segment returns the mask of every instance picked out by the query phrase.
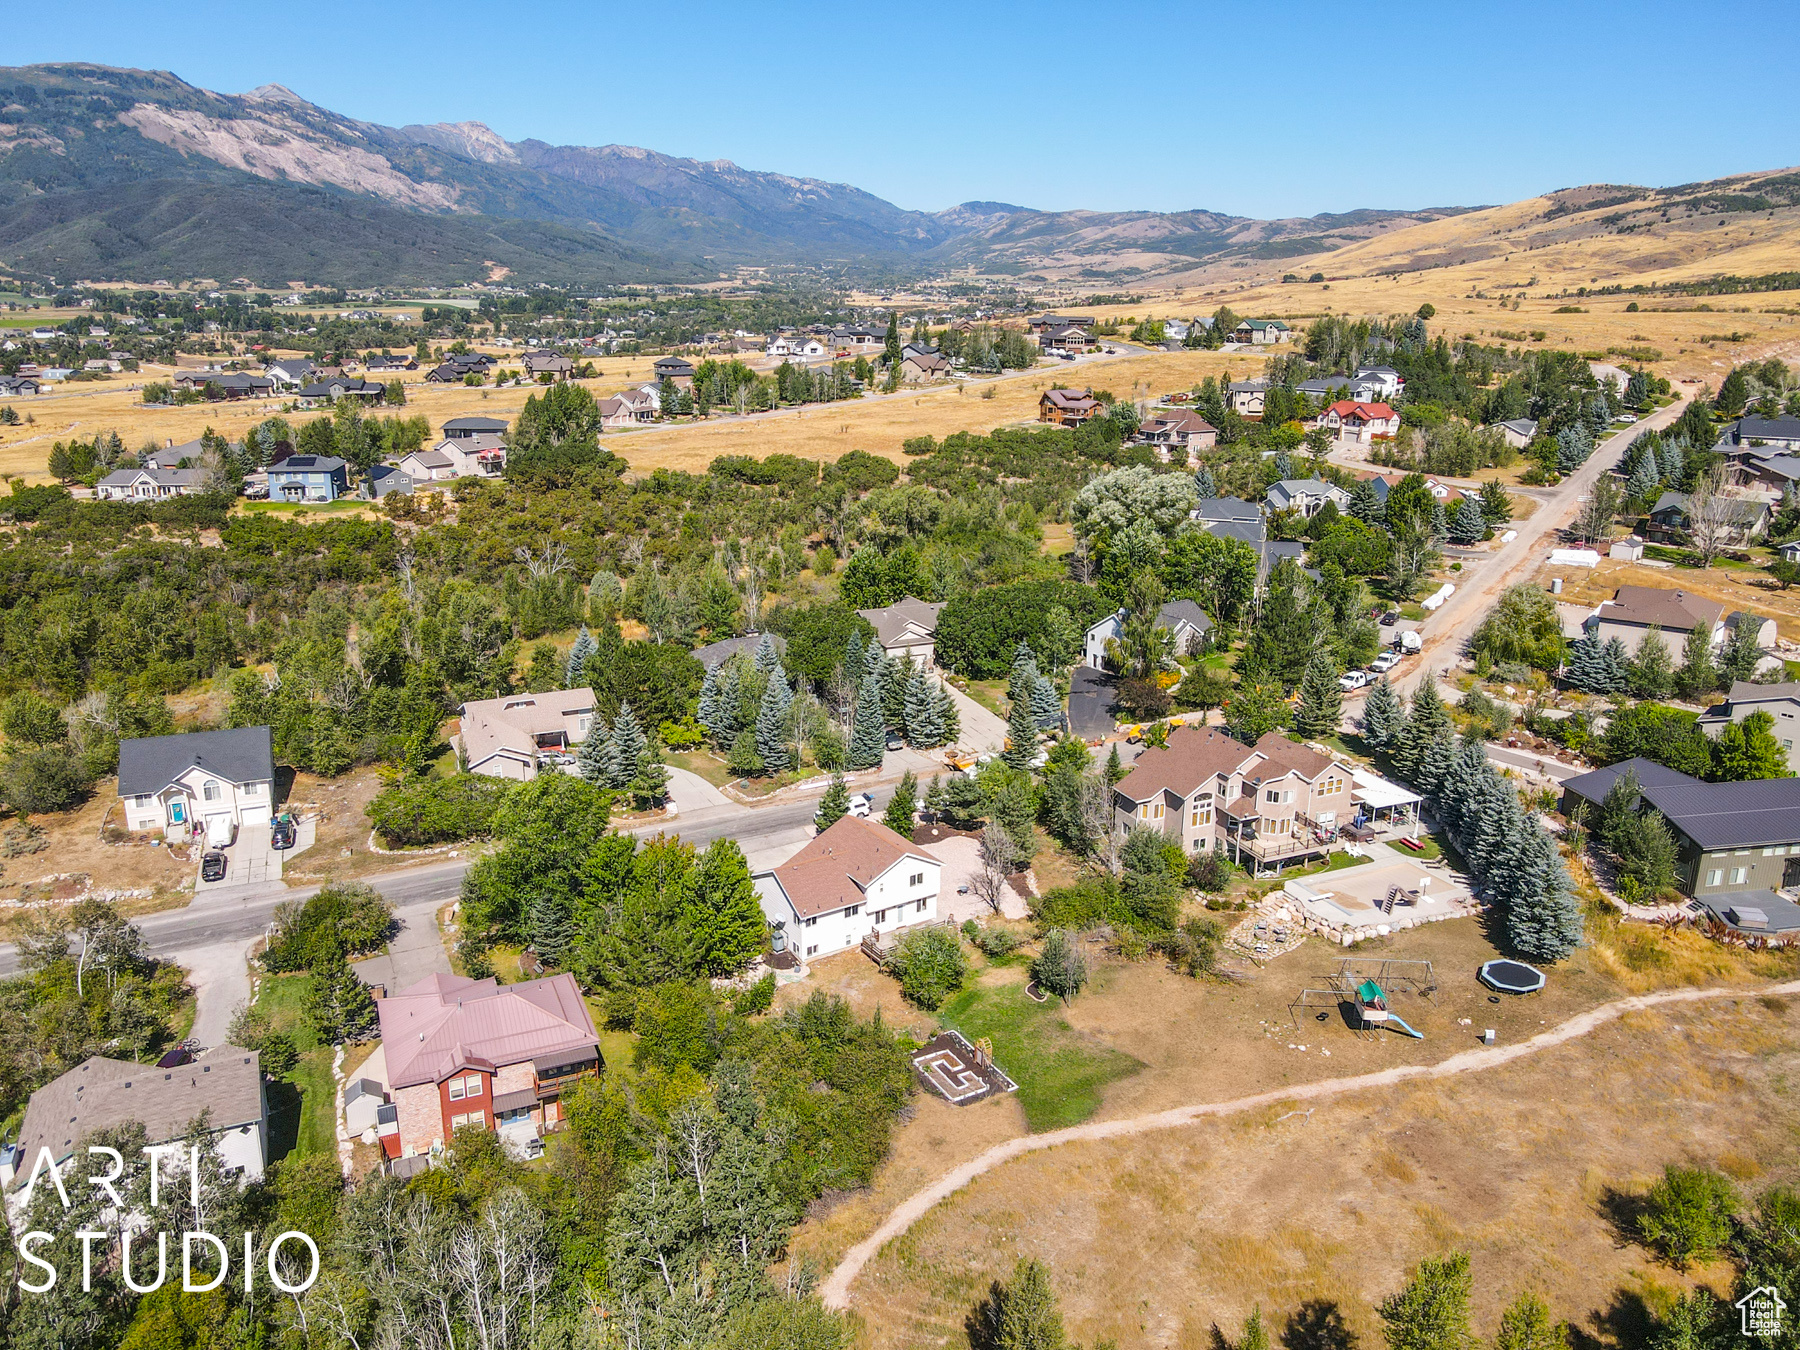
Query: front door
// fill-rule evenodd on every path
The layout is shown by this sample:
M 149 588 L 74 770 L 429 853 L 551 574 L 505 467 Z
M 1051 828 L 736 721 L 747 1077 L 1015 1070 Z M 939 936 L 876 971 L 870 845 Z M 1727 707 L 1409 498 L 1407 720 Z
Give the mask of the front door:
M 1800 856 L 1789 857 L 1785 865 L 1782 886 L 1786 888 L 1800 886 Z

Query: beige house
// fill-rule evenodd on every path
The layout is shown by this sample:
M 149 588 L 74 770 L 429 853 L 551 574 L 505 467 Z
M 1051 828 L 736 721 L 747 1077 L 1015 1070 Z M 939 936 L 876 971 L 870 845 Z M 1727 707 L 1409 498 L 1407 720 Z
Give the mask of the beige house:
M 230 844 L 240 828 L 269 828 L 275 797 L 275 774 L 270 727 L 258 726 L 129 739 L 120 743 L 117 782 L 128 831 L 161 832 L 174 841 L 202 837 L 210 848 Z
M 507 454 L 504 439 L 497 435 L 483 433 L 465 436 L 446 437 L 433 447 L 410 452 L 399 461 L 399 467 L 417 483 L 453 480 L 464 477 L 497 478 L 503 473 Z
M 452 739 L 469 772 L 525 781 L 534 778 L 541 769 L 572 765 L 571 749 L 586 740 L 594 719 L 595 696 L 590 687 L 473 701 L 461 706 L 459 730 Z
M 909 384 L 920 384 L 947 377 L 950 373 L 950 361 L 938 352 L 909 347 L 905 351 L 901 364 L 901 377 L 903 382 Z
M 1635 654 L 1650 626 L 1659 627 L 1673 656 L 1679 662 L 1681 646 L 1694 628 L 1704 626 L 1714 646 L 1725 639 L 1724 605 L 1684 590 L 1643 586 L 1621 586 L 1611 600 L 1603 601 L 1583 623 L 1583 633 L 1597 633 L 1602 644 L 1619 637 L 1628 654 Z
M 1785 750 L 1790 768 L 1800 774 L 1800 755 L 1795 748 L 1800 739 L 1800 683 L 1756 684 L 1736 680 L 1724 702 L 1711 708 L 1700 716 L 1698 724 L 1704 733 L 1716 739 L 1725 725 L 1743 722 L 1751 713 L 1767 712 L 1773 720 L 1772 734 Z
M 1188 452 L 1214 448 L 1217 440 L 1217 430 L 1196 412 L 1189 410 L 1167 410 L 1154 413 L 1140 424 L 1133 438 L 1136 442 L 1153 446 L 1162 462 L 1170 462 L 1174 450 Z
M 930 669 L 935 665 L 935 633 L 943 604 L 925 602 L 907 595 L 902 600 L 884 608 L 859 610 L 859 614 L 875 628 L 877 639 L 890 657 L 900 661 L 910 657 L 919 668 Z

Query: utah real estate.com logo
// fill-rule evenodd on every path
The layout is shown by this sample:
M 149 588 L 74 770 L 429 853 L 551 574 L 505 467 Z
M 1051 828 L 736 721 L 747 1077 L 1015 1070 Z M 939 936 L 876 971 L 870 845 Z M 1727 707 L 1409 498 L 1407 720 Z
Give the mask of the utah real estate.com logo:
M 1782 1332 L 1783 1315 L 1786 1305 L 1773 1286 L 1764 1286 L 1753 1290 L 1734 1304 L 1741 1314 L 1741 1330 L 1744 1337 L 1769 1340 L 1778 1338 Z

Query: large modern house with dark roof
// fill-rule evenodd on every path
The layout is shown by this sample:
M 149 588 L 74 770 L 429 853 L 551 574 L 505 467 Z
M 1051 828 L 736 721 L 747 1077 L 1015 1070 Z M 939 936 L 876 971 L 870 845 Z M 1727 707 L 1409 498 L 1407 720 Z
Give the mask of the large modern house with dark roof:
M 1563 812 L 1567 815 L 1585 802 L 1591 816 L 1618 779 L 1628 772 L 1637 773 L 1642 799 L 1668 822 L 1677 843 L 1676 882 L 1679 889 L 1710 907 L 1716 902 L 1731 904 L 1749 892 L 1771 893 L 1777 889 L 1800 885 L 1800 777 L 1710 784 L 1638 757 L 1568 780 L 1564 785 Z
M 943 863 L 936 856 L 900 836 L 879 821 L 846 815 L 815 837 L 793 857 L 773 870 L 757 873 L 754 878 L 763 913 L 773 928 L 786 932 L 789 948 L 804 961 L 851 949 L 871 934 L 879 935 L 937 919 Z
M 214 846 L 226 842 L 240 826 L 269 825 L 274 801 L 274 767 L 270 727 L 260 726 L 124 740 L 120 743 L 118 785 L 128 831 L 156 831 L 184 839 L 200 829 Z

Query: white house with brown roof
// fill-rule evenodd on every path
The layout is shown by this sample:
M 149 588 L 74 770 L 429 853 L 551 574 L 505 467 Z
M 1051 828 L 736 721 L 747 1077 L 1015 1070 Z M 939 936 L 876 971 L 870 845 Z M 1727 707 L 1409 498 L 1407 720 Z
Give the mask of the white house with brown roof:
M 858 614 L 872 625 L 883 648 L 895 660 L 911 659 L 919 667 L 930 670 L 934 665 L 936 628 L 944 604 L 921 601 L 909 595 L 894 604 L 883 608 L 859 610 Z
M 466 761 L 466 771 L 522 781 L 534 778 L 541 769 L 586 740 L 593 722 L 596 699 L 591 687 L 514 695 L 465 703 L 460 710 L 460 726 L 452 741 Z
M 393 1100 L 376 1130 L 388 1160 L 425 1155 L 447 1143 L 456 1129 L 470 1126 L 502 1133 L 537 1134 L 557 1128 L 564 1119 L 559 1093 L 580 1079 L 600 1073 L 601 1058 L 595 1024 L 573 976 L 566 973 L 514 984 L 437 973 L 377 1003 L 382 1041 L 379 1059 L 364 1065 L 363 1077 L 375 1077 Z
M 1672 654 L 1679 660 L 1679 649 L 1693 628 L 1705 626 L 1712 644 L 1723 642 L 1726 632 L 1723 604 L 1681 589 L 1643 586 L 1621 586 L 1611 600 L 1603 601 L 1583 623 L 1583 633 L 1597 633 L 1602 644 L 1617 636 L 1629 654 L 1635 654 L 1652 624 L 1660 629 Z
M 942 874 L 942 861 L 874 819 L 846 815 L 814 838 L 793 857 L 775 869 L 754 874 L 763 913 L 771 925 L 787 932 L 790 948 L 805 961 L 855 948 L 866 936 L 937 920 Z
M 1369 443 L 1373 438 L 1394 435 L 1398 430 L 1400 423 L 1399 415 L 1391 406 L 1383 402 L 1364 402 L 1346 399 L 1335 402 L 1325 409 L 1318 419 L 1317 425 L 1331 431 L 1340 438 L 1348 438 L 1360 443 Z
M 466 436 L 446 437 L 432 447 L 411 452 L 400 460 L 398 466 L 416 482 L 449 481 L 464 477 L 498 478 L 504 471 L 506 456 L 505 440 L 499 435 L 483 433 Z

